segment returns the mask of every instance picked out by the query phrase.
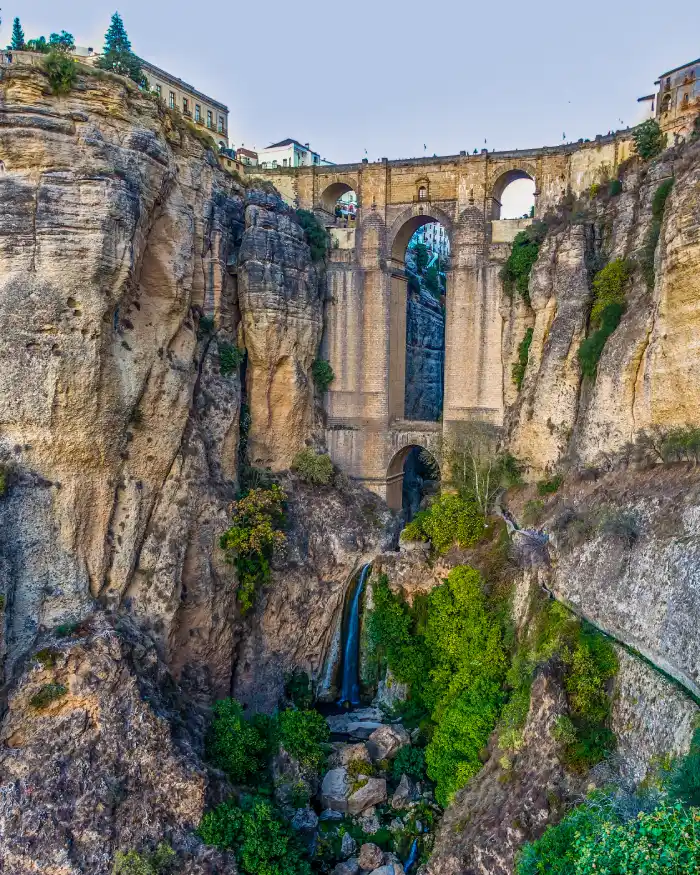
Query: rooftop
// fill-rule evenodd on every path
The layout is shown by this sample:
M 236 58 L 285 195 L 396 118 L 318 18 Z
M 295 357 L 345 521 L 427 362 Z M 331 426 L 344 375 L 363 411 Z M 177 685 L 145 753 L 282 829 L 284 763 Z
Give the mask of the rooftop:
M 313 152 L 310 148 L 308 144 L 303 144 L 292 138 L 288 138 L 273 144 L 265 148 L 279 148 L 290 145 L 294 144 L 300 148 Z
M 678 72 L 688 67 L 691 67 L 695 65 L 700 64 L 700 58 L 697 59 L 670 70 L 660 74 L 659 79 L 655 81 L 655 85 L 659 83 L 661 79 L 676 72 Z

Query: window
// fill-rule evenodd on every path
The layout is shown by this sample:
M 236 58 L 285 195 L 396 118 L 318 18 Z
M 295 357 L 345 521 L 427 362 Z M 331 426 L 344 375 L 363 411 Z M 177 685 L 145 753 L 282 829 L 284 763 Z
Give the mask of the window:
M 425 200 L 427 197 L 427 190 L 425 186 L 420 186 L 418 190 L 418 199 L 421 200 Z
M 213 124 L 212 119 L 212 111 L 208 110 L 207 111 L 207 122 L 206 120 L 207 127 L 211 129 Z
M 313 162 L 314 164 L 318 164 L 319 162 L 319 157 L 316 155 L 314 155 L 313 158 Z
M 224 133 L 224 121 L 223 116 L 218 116 L 218 132 L 220 133 Z
M 201 120 L 201 108 L 199 104 L 195 104 L 195 113 L 194 117 L 196 122 L 200 122 Z
M 272 168 L 277 168 L 277 160 L 273 160 L 272 163 Z
M 189 103 L 187 98 L 183 98 L 182 104 L 183 106 L 183 114 L 188 115 L 189 113 Z
M 283 159 L 283 166 L 286 167 L 288 166 L 288 159 L 284 158 L 286 159 Z
M 155 87 L 155 91 L 158 98 L 162 98 L 162 88 L 160 84 L 156 84 Z
M 169 105 L 171 109 L 175 109 L 175 92 L 171 91 L 169 93 Z

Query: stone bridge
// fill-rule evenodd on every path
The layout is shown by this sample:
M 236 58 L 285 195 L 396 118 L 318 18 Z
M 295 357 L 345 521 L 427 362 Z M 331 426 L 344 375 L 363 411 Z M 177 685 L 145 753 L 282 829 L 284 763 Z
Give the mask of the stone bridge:
M 332 240 L 327 273 L 328 294 L 322 355 L 329 360 L 336 375 L 327 397 L 327 440 L 332 459 L 349 475 L 386 498 L 391 507 L 400 508 L 403 461 L 410 446 L 426 447 L 440 462 L 441 439 L 466 421 L 477 420 L 499 427 L 503 424 L 506 381 L 510 381 L 510 367 L 503 354 L 502 290 L 499 272 L 515 235 L 529 220 L 500 220 L 501 195 L 510 181 L 529 177 L 535 181 L 535 217 L 542 216 L 568 193 L 580 194 L 631 155 L 630 133 L 622 132 L 588 142 L 531 150 L 390 161 L 271 170 L 253 172 L 273 182 L 286 200 L 294 206 L 315 211 L 330 227 Z M 440 221 L 450 238 L 451 261 L 447 276 L 443 422 L 407 422 L 404 417 L 407 287 L 404 258 L 409 238 L 423 224 Z M 355 228 L 334 227 L 333 211 L 338 197 L 351 190 L 357 194 L 358 210 Z

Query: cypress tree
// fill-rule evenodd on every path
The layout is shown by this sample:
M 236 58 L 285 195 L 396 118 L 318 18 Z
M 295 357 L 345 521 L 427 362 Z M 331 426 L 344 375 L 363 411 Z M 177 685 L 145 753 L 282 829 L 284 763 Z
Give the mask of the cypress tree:
M 25 41 L 25 36 L 21 26 L 19 17 L 15 17 L 13 22 L 11 48 L 14 50 L 19 51 L 24 50 L 26 46 Z
M 130 78 L 142 86 L 144 79 L 139 60 L 133 52 L 123 22 L 119 13 L 115 12 L 111 19 L 111 23 L 106 33 L 102 57 L 98 61 L 96 66 Z

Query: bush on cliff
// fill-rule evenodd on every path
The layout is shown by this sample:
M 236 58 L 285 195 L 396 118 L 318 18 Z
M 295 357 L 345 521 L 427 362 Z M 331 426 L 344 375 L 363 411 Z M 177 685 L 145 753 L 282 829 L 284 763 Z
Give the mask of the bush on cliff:
M 546 234 L 546 225 L 541 222 L 534 222 L 528 228 L 518 233 L 514 239 L 509 257 L 500 273 L 504 288 L 508 295 L 512 296 L 514 292 L 518 292 L 526 303 L 530 305 L 529 290 L 529 279 L 532 268 L 537 259 L 540 247 Z
M 626 307 L 625 290 L 632 271 L 632 263 L 623 259 L 615 259 L 597 272 L 593 280 L 593 302 L 591 312 L 591 325 L 595 330 L 579 345 L 578 356 L 582 372 L 586 376 L 595 377 L 599 360 L 607 340 L 618 326 Z
M 284 543 L 285 537 L 280 528 L 284 521 L 284 503 L 287 496 L 276 483 L 267 488 L 252 488 L 247 494 L 232 505 L 232 525 L 220 536 L 220 547 L 226 551 L 227 560 L 235 564 L 239 578 L 238 597 L 243 613 L 253 606 L 257 589 L 269 580 L 270 570 L 269 562 L 275 549 Z
M 667 135 L 661 131 L 660 126 L 657 121 L 653 119 L 649 119 L 636 127 L 633 131 L 632 134 L 637 154 L 644 160 L 650 160 L 660 154 L 666 147 L 667 139 Z
M 239 870 L 246 875 L 311 875 L 311 869 L 305 853 L 293 831 L 269 800 L 259 796 L 244 795 L 239 804 L 231 800 L 223 803 L 204 815 L 197 831 L 203 841 L 220 849 L 233 851 Z
M 328 361 L 321 359 L 316 359 L 312 365 L 312 377 L 319 392 L 322 394 L 327 391 L 335 376 L 332 367 Z
M 663 181 L 656 190 L 652 200 L 652 220 L 649 226 L 639 257 L 639 261 L 648 289 L 652 291 L 655 283 L 655 258 L 656 250 L 660 236 L 666 202 L 675 181 L 671 178 Z
M 165 875 L 173 871 L 177 857 L 172 848 L 167 843 L 160 843 L 153 852 L 147 852 L 139 853 L 134 850 L 126 852 L 118 852 L 115 857 L 112 875 Z
M 47 74 L 52 92 L 56 95 L 66 95 L 70 93 L 75 84 L 77 77 L 77 69 L 76 64 L 72 57 L 61 51 L 51 50 L 43 64 Z
M 444 553 L 455 544 L 462 548 L 474 546 L 481 538 L 485 531 L 485 520 L 480 508 L 473 502 L 466 500 L 457 494 L 445 493 L 435 500 L 427 510 L 419 511 L 401 533 L 401 539 L 405 541 L 430 541 L 435 552 Z
M 215 703 L 213 710 L 213 718 L 207 739 L 206 747 L 208 759 L 216 766 L 226 772 L 233 782 L 246 782 L 266 768 L 266 760 L 271 748 L 269 733 L 269 722 L 264 718 L 257 718 L 251 721 L 246 718 L 242 706 L 236 700 L 228 698 Z
M 297 209 L 296 214 L 298 221 L 305 233 L 306 240 L 310 248 L 311 258 L 313 262 L 318 262 L 325 258 L 329 245 L 329 235 L 325 227 L 318 219 L 314 213 L 310 211 L 302 209 Z
M 327 485 L 330 483 L 334 473 L 333 465 L 330 458 L 327 454 L 317 454 L 312 448 L 306 448 L 295 455 L 291 468 L 305 482 L 314 485 Z
M 286 751 L 303 765 L 318 771 L 326 759 L 321 745 L 327 742 L 329 738 L 329 727 L 324 717 L 318 712 L 314 710 L 302 710 L 291 709 L 280 712 L 278 719 L 280 740 Z
M 534 330 L 531 326 L 526 331 L 524 336 L 518 347 L 518 359 L 512 366 L 512 380 L 518 390 L 521 388 L 527 366 L 529 355 L 529 349 L 532 341 Z
M 245 350 L 239 348 L 230 342 L 220 341 L 217 344 L 220 370 L 221 376 L 227 376 L 237 371 L 245 357 Z

